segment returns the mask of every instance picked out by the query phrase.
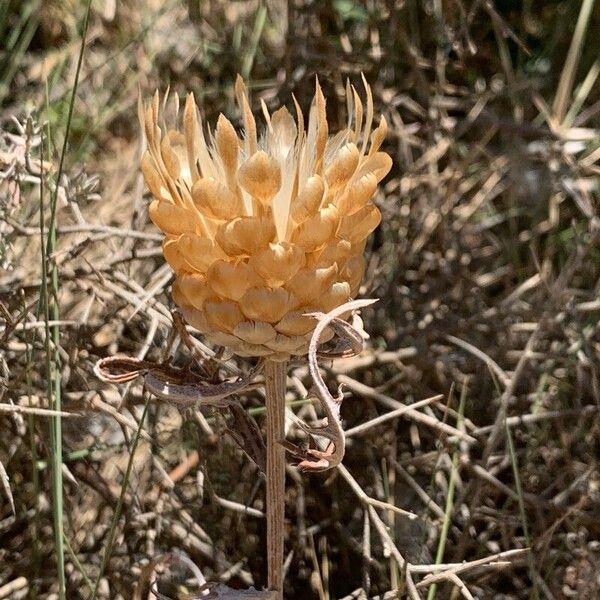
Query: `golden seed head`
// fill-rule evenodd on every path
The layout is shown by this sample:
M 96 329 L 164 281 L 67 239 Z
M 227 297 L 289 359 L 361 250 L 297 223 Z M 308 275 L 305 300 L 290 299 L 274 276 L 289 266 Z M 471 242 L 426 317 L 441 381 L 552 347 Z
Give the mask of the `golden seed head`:
M 206 134 L 192 93 L 186 99 L 181 130 L 167 128 L 163 121 L 168 101 L 164 98 L 162 111 L 157 94 L 147 106 L 140 105 L 139 116 L 149 146 L 141 161 L 142 173 L 154 198 L 149 209 L 151 219 L 164 233 L 163 254 L 177 275 L 172 298 L 181 308 L 187 321 L 216 344 L 225 345 L 240 356 L 264 356 L 277 361 L 306 353 L 315 322 L 303 313 L 332 310 L 357 294 L 365 268 L 363 253 L 366 238 L 379 224 L 380 212 L 370 201 L 392 164 L 390 156 L 379 150 L 388 129 L 384 117 L 372 132 L 373 106 L 370 88 L 365 81 L 366 108 L 353 86 L 347 88 L 349 127 L 330 138 L 325 110 L 325 100 L 318 82 L 305 131 L 304 116 L 296 102 L 296 119 L 283 107 L 271 115 L 263 104 L 267 130 L 259 138 L 243 81 L 238 77 L 234 91 L 243 116 L 244 132 L 240 137 L 229 120 L 220 115 L 215 131 Z M 173 98 L 173 112 L 178 114 L 178 99 Z

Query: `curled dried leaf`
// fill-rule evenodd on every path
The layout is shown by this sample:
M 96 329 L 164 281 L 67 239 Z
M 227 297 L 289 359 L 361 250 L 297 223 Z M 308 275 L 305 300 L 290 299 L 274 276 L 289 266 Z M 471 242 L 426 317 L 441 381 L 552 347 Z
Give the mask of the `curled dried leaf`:
M 259 428 L 253 417 L 237 402 L 232 402 L 228 407 L 233 420 L 227 427 L 227 431 L 248 457 L 255 463 L 262 473 L 266 473 L 266 447 Z
M 229 398 L 232 394 L 237 394 L 254 386 L 253 379 L 263 369 L 263 364 L 260 360 L 255 367 L 245 376 L 234 381 L 225 381 L 214 383 L 206 381 L 188 369 L 181 369 L 165 364 L 123 356 L 103 358 L 95 364 L 94 371 L 101 381 L 113 383 L 122 383 L 131 381 L 139 376 L 143 376 L 146 388 L 154 395 L 161 399 L 166 400 L 182 408 L 203 404 L 223 408 L 227 407 L 234 401 Z
M 340 410 L 343 394 L 339 388 L 337 397 L 332 396 L 320 373 L 317 360 L 319 353 L 318 349 L 321 336 L 327 327 L 332 327 L 341 340 L 335 347 L 331 354 L 325 356 L 351 356 L 361 351 L 363 347 L 362 335 L 349 324 L 342 320 L 340 316 L 373 303 L 378 300 L 356 300 L 341 305 L 328 313 L 313 313 L 309 315 L 319 320 L 310 341 L 308 355 L 309 371 L 313 381 L 312 395 L 318 400 L 326 418 L 326 424 L 318 427 L 300 426 L 309 436 L 310 448 L 303 450 L 288 442 L 283 445 L 292 454 L 301 460 L 297 467 L 303 471 L 318 472 L 333 468 L 341 463 L 345 452 L 345 437 L 340 418 Z M 325 437 L 329 442 L 324 450 L 320 450 L 312 436 Z

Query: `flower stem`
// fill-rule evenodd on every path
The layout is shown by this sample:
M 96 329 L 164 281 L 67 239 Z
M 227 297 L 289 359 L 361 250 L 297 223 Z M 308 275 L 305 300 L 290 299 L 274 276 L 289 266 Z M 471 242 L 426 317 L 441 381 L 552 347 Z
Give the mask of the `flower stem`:
M 283 596 L 284 521 L 285 501 L 285 452 L 283 447 L 279 442 L 284 439 L 286 378 L 287 374 L 287 362 L 276 362 L 267 360 L 265 367 L 266 406 L 267 420 L 266 425 L 267 437 L 266 501 L 267 507 L 267 540 L 268 584 L 269 590 L 277 590 L 277 598 L 281 600 Z

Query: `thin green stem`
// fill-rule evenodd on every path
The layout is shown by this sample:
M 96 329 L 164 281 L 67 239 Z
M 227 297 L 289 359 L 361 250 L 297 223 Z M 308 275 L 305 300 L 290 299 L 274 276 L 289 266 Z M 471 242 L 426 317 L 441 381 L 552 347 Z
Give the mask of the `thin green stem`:
M 435 560 L 436 565 L 441 564 L 443 561 L 448 534 L 452 518 L 454 503 L 454 497 L 459 457 L 459 451 L 457 448 L 453 454 L 451 470 L 443 522 Z M 463 418 L 468 386 L 465 380 L 461 393 L 458 412 L 459 415 L 457 425 L 460 428 Z M 437 584 L 433 582 L 428 591 L 427 600 L 434 600 L 437 592 Z
M 38 456 L 35 432 L 35 426 L 36 422 L 35 415 L 29 414 L 27 419 L 28 423 L 29 441 L 31 457 L 33 493 L 34 500 L 33 504 L 34 516 L 30 524 L 31 530 L 32 549 L 33 583 L 31 590 L 32 598 L 34 600 L 38 597 L 38 592 L 37 581 L 39 577 L 40 569 L 39 534 L 39 508 L 38 501 L 40 490 L 40 478 L 37 466 L 38 462 Z M 33 393 L 33 389 L 31 377 L 31 371 L 33 363 L 33 339 L 28 341 L 26 336 L 25 340 L 26 348 L 26 365 L 25 374 L 27 393 L 29 405 L 32 406 L 31 400 Z M 27 306 L 23 300 L 23 310 L 27 312 Z M 32 338 L 36 337 L 34 329 Z
M 93 593 L 94 588 L 93 584 L 87 575 L 84 568 L 71 545 L 67 537 L 64 535 L 64 540 L 66 548 L 71 559 L 73 563 L 81 574 L 84 580 L 90 591 Z
M 54 254 L 57 245 L 56 224 L 56 214 L 59 187 L 63 172 L 75 100 L 85 45 L 92 0 L 88 0 L 83 24 L 82 39 L 68 111 L 64 137 L 58 169 L 50 204 L 50 213 L 47 236 L 44 231 L 44 186 L 42 177 L 40 185 L 40 225 L 42 264 L 42 282 L 40 294 L 40 303 L 43 308 L 45 323 L 45 339 L 47 390 L 50 407 L 59 412 L 62 406 L 61 387 L 60 332 L 58 323 L 60 318 L 59 301 L 59 281 L 58 268 L 55 261 L 50 262 L 47 258 Z M 62 421 L 60 415 L 51 418 L 51 449 L 54 534 L 60 600 L 66 600 L 65 559 L 63 509 L 62 451 Z M 48 91 L 46 81 L 46 108 L 49 108 Z M 44 143 L 41 147 L 42 165 L 44 157 Z M 55 325 L 49 326 L 50 320 L 54 321 Z
M 539 594 L 536 570 L 533 555 L 531 551 L 531 541 L 526 513 L 518 464 L 512 434 L 510 428 L 505 418 L 505 427 L 509 451 L 517 495 L 518 495 L 518 502 L 519 510 L 523 532 L 527 545 L 530 550 L 528 554 L 528 564 L 530 572 L 531 583 L 532 583 L 531 597 L 537 600 L 539 599 Z
M 99 572 L 95 582 L 90 600 L 96 600 L 100 582 L 103 576 L 112 552 L 116 535 L 117 525 L 121 515 L 122 509 L 130 478 L 135 454 L 141 434 L 142 428 L 148 409 L 150 398 L 148 397 L 134 437 L 131 444 L 129 459 L 124 476 L 120 494 L 115 509 L 108 534 L 108 538 L 102 560 Z
M 51 203 L 49 232 L 47 248 L 47 254 L 50 255 L 48 250 L 51 243 L 55 243 L 56 235 L 56 215 L 59 185 L 63 173 L 66 154 L 72 119 L 76 94 L 78 86 L 80 73 L 86 41 L 91 4 L 91 0 L 87 0 L 87 4 L 84 19 L 81 45 L 76 68 L 74 82 L 68 109 L 64 140 L 62 145 L 56 182 Z
M 45 350 L 46 385 L 50 408 L 61 411 L 60 382 L 60 357 L 58 353 L 58 342 L 56 332 L 52 332 L 49 323 L 52 315 L 57 314 L 58 308 L 54 302 L 51 310 L 48 274 L 47 251 L 45 230 L 44 179 L 40 179 L 39 220 L 41 248 L 41 273 L 40 302 L 44 317 L 45 327 L 45 334 L 44 338 Z M 66 590 L 63 535 L 63 505 L 62 482 L 62 445 L 61 422 L 60 416 L 53 416 L 50 423 L 52 478 L 53 517 L 55 548 L 59 589 L 59 596 L 62 600 L 66 599 Z M 44 132 L 42 129 L 41 157 L 42 165 L 44 160 Z M 50 251 L 54 250 L 54 245 L 49 245 Z
M 254 25 L 250 41 L 248 45 L 248 50 L 244 58 L 241 69 L 242 76 L 247 80 L 250 75 L 262 33 L 266 22 L 267 14 L 267 7 L 261 3 L 256 13 Z

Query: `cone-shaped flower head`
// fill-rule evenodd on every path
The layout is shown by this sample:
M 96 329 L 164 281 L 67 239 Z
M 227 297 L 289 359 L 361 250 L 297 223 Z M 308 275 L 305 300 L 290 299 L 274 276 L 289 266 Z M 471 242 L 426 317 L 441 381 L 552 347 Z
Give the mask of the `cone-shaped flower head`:
M 165 234 L 163 249 L 165 258 L 177 275 L 172 294 L 188 322 L 216 344 L 227 346 L 240 356 L 264 356 L 277 361 L 306 353 L 315 321 L 303 314 L 316 311 L 328 312 L 356 295 L 366 266 L 363 254 L 366 239 L 380 221 L 380 211 L 370 202 L 379 181 L 391 170 L 391 157 L 379 150 L 388 129 L 384 117 L 373 130 L 373 103 L 370 89 L 366 83 L 366 107 L 353 87 L 347 86 L 348 127 L 334 136 L 329 136 L 324 97 L 318 83 L 305 130 L 304 115 L 296 102 L 295 118 L 283 107 L 271 115 L 263 103 L 266 130 L 259 137 L 243 83 L 239 77 L 234 90 L 243 116 L 244 131 L 242 136 L 222 114 L 214 131 L 205 132 L 192 94 L 188 94 L 180 128 L 169 128 L 164 122 L 164 112 L 180 113 L 176 96 L 168 108 L 166 97 L 161 110 L 158 94 L 147 107 L 140 106 L 140 118 L 149 146 L 142 159 L 143 176 L 154 197 L 149 209 L 151 219 Z

